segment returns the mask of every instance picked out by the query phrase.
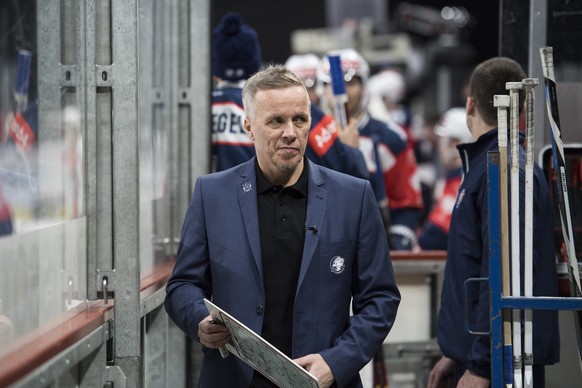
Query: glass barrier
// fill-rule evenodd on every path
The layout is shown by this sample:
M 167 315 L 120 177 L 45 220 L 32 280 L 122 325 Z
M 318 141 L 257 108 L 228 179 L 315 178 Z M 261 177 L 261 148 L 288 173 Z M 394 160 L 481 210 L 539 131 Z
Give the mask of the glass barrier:
M 155 266 L 166 258 L 166 248 L 170 245 L 170 205 L 168 189 L 168 128 L 163 126 L 160 122 L 161 112 L 157 109 L 151 112 L 154 117 L 154 123 L 153 127 L 143 126 L 140 130 L 140 169 L 140 195 L 140 270 L 142 279 L 153 271 Z
M 170 191 L 172 186 L 169 181 L 171 150 L 170 132 L 171 120 L 171 72 L 172 58 L 169 54 L 172 43 L 167 38 L 171 29 L 168 23 L 168 7 L 156 1 L 144 0 L 140 7 L 138 48 L 139 64 L 138 80 L 139 84 L 139 158 L 140 236 L 140 267 L 141 279 L 151 274 L 154 269 L 167 255 L 171 246 L 170 217 Z
M 195 137 L 197 144 L 206 144 L 207 136 L 202 131 L 209 132 L 205 115 L 200 118 L 198 127 L 202 132 L 192 133 L 192 103 L 190 99 L 193 69 L 205 73 L 194 65 L 195 60 L 192 56 L 193 32 L 190 22 L 192 2 L 188 1 L 176 1 L 173 13 L 167 5 L 155 0 L 141 0 L 138 21 L 139 26 L 138 47 L 139 119 L 140 193 L 140 271 L 142 280 L 152 272 L 157 266 L 175 255 L 185 207 L 191 197 L 189 175 L 192 171 L 196 158 L 209 160 L 208 151 L 203 145 L 199 148 L 205 150 L 194 155 L 189 154 L 191 137 Z M 199 100 L 203 97 L 197 97 L 198 107 L 209 106 Z
M 31 0 L 4 2 L 0 6 L 0 123 L 0 260 L 2 267 L 0 274 L 0 355 L 16 339 L 50 321 L 60 314 L 75 307 L 83 308 L 87 293 L 86 236 L 84 185 L 84 135 L 81 123 L 81 112 L 68 91 L 64 89 L 50 96 L 52 106 L 58 106 L 62 109 L 52 110 L 39 105 L 38 52 L 36 48 L 36 2 Z

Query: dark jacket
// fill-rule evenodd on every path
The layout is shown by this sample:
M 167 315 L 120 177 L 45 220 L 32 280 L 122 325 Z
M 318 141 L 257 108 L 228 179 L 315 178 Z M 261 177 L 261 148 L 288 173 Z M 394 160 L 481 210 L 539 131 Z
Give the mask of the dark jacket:
M 319 166 L 306 160 L 306 168 L 309 168 L 306 225 L 316 225 L 317 233 L 306 233 L 293 313 L 292 358 L 318 352 L 332 369 L 338 387 L 361 388 L 359 372 L 374 355 L 393 325 L 400 297 L 395 281 L 379 211 L 369 182 Z M 175 267 L 166 289 L 165 308 L 169 315 L 186 334 L 198 341 L 197 324 L 209 314 L 202 299 L 212 297 L 214 302 L 257 333 L 261 333 L 264 311 L 265 297 L 257 199 L 255 163 L 254 159 L 226 171 L 199 177 L 185 218 Z M 204 359 L 200 379 L 200 387 L 249 387 L 253 370 L 231 355 L 224 360 L 216 349 L 204 349 Z
M 474 143 L 458 145 L 463 162 L 464 176 L 452 215 L 448 246 L 448 253 L 438 326 L 438 341 L 444 355 L 460 363 L 467 364 L 469 369 L 484 377 L 490 378 L 490 336 L 472 336 L 465 330 L 465 315 L 463 311 L 463 285 L 466 278 L 489 277 L 489 235 L 487 169 L 487 151 L 498 151 L 496 128 L 483 135 Z M 541 169 L 536 165 L 534 171 L 534 241 L 533 251 L 534 269 L 533 290 L 534 296 L 557 296 L 557 290 L 553 213 L 547 182 Z M 533 324 L 533 342 L 534 364 L 539 365 L 553 364 L 559 360 L 558 311 L 535 310 Z M 468 309 L 467 313 L 472 330 L 489 331 L 490 321 L 488 284 L 469 288 L 467 299 Z M 524 151 L 520 146 L 520 214 L 524 215 Z M 521 237 L 520 257 L 523 271 L 523 237 L 524 217 L 520 215 Z M 522 296 L 524 282 L 522 278 Z

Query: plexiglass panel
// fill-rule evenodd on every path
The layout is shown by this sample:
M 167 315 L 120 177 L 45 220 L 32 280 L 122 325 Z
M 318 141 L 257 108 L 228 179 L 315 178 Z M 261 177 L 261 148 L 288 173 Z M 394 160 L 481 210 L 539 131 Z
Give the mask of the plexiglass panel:
M 50 322 L 62 313 L 73 308 L 83 308 L 86 297 L 86 234 L 84 186 L 84 135 L 81 110 L 78 103 L 77 88 L 73 86 L 59 86 L 58 82 L 46 82 L 52 75 L 41 71 L 47 64 L 44 52 L 60 52 L 61 41 L 57 39 L 52 42 L 53 46 L 38 50 L 36 4 L 33 0 L 0 2 L 0 257 L 2 268 L 0 272 L 0 354 L 9 349 L 12 342 L 27 333 Z M 74 65 L 76 56 L 74 51 L 67 54 Z M 58 31 L 60 26 L 57 22 L 54 28 Z
M 169 175 L 172 155 L 170 137 L 172 121 L 172 62 L 172 42 L 169 38 L 173 27 L 171 21 L 171 9 L 160 2 L 152 0 L 140 1 L 139 22 L 139 113 L 140 127 L 139 125 L 140 186 L 140 270 L 142 278 L 150 274 L 158 263 L 164 260 L 171 252 L 172 243 L 170 227 L 171 211 L 170 207 L 171 185 Z

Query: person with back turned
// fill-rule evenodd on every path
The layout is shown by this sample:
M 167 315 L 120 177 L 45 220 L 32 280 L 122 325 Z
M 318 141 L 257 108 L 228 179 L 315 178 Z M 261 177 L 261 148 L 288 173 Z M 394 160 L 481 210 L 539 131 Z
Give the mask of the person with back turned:
M 490 387 L 491 373 L 503 373 L 491 370 L 490 336 L 473 336 L 465 330 L 465 315 L 463 311 L 464 281 L 469 278 L 487 278 L 489 274 L 489 222 L 487 170 L 487 151 L 498 151 L 497 109 L 493 104 L 494 95 L 507 95 L 506 82 L 521 82 L 526 76 L 520 65 L 510 58 L 496 57 L 479 64 L 472 73 L 466 102 L 467 124 L 473 136 L 474 142 L 457 146 L 462 158 L 464 177 L 458 193 L 451 220 L 448 243 L 448 255 L 445 270 L 438 323 L 437 339 L 443 355 L 429 374 L 428 388 L 445 387 L 447 378 L 452 379 L 455 387 Z M 537 163 L 534 170 L 533 217 L 534 230 L 533 253 L 533 296 L 557 296 L 557 279 L 554 246 L 553 214 L 547 181 Z M 559 346 L 558 315 L 556 310 L 533 310 L 533 345 L 534 363 L 533 368 L 534 388 L 544 387 L 545 373 L 544 366 L 559 361 Z M 486 332 L 490 331 L 490 308 L 489 287 L 484 283 L 467 294 L 467 320 L 473 331 Z M 520 146 L 520 182 L 524 181 L 524 151 Z M 520 184 L 520 214 L 524 214 L 524 185 Z M 524 217 L 520 218 L 521 235 L 524 229 Z M 523 267 L 523 237 L 520 258 Z

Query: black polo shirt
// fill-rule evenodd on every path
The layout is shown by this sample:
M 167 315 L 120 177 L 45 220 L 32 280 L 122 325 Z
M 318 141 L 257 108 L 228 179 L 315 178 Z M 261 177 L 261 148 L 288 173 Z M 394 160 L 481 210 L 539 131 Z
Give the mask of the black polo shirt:
M 258 191 L 258 211 L 261 242 L 261 248 L 265 297 L 265 305 L 262 332 L 262 337 L 290 357 L 292 342 L 294 297 L 296 292 L 304 245 L 307 198 L 307 188 L 308 166 L 306 160 L 304 168 L 298 180 L 294 185 L 286 187 L 271 184 L 263 174 L 255 162 Z M 258 383 L 256 373 L 253 382 L 253 386 L 268 386 Z

